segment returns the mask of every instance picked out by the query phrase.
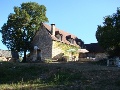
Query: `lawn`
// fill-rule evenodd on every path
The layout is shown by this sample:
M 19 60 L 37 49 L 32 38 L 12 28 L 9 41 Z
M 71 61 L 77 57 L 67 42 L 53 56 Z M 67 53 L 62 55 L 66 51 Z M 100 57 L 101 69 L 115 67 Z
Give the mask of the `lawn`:
M 59 63 L 16 63 L 4 62 L 0 62 L 0 90 L 120 90 L 120 68 L 116 67 L 109 67 L 102 65 L 97 64 L 93 62 L 77 62 Z

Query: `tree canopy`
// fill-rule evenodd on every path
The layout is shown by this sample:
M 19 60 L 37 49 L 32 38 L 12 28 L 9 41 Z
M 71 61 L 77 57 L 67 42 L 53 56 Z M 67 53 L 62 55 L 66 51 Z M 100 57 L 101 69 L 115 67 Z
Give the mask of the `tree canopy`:
M 14 13 L 10 13 L 8 17 L 7 23 L 4 24 L 1 29 L 3 30 L 1 30 L 2 36 L 2 43 L 6 45 L 8 49 L 12 50 L 13 51 L 23 52 L 24 50 L 24 57 L 26 57 L 26 51 L 30 49 L 30 45 L 33 38 L 37 30 L 39 30 L 40 26 L 41 23 L 49 21 L 48 20 L 48 18 L 46 16 L 46 7 L 43 5 L 39 5 L 38 3 L 32 2 L 28 2 L 26 3 L 22 3 L 20 7 L 15 6 L 14 9 Z
M 117 8 L 117 12 L 112 14 L 113 15 L 111 15 L 104 17 L 103 27 L 102 25 L 98 25 L 96 33 L 96 38 L 98 42 L 105 50 L 111 57 L 118 56 L 120 56 L 120 8 Z

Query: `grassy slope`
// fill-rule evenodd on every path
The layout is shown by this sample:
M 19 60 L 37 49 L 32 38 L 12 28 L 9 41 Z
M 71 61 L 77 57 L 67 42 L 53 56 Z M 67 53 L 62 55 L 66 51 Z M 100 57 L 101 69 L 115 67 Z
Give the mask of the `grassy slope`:
M 89 63 L 82 63 L 78 62 L 74 63 L 52 63 L 48 64 L 42 63 L 16 63 L 0 62 L 0 90 L 17 90 L 57 90 L 55 89 L 60 90 L 119 90 L 120 86 L 120 69 L 116 67 L 109 67 L 97 65 Z

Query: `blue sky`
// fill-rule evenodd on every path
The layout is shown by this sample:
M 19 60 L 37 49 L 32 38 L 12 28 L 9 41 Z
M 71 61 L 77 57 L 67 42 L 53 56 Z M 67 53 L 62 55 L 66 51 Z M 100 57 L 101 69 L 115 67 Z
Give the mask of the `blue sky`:
M 13 8 L 15 6 L 21 6 L 19 5 L 23 3 L 21 2 L 27 2 L 31 1 L 32 2 L 36 2 L 40 4 L 45 5 L 47 9 L 47 11 L 46 13 L 49 20 L 49 23 L 47 24 L 55 23 L 57 28 L 58 28 L 67 32 L 71 33 L 75 35 L 79 38 L 83 40 L 86 44 L 91 43 L 96 43 L 97 41 L 95 37 L 95 33 L 97 29 L 97 25 L 102 25 L 104 15 L 105 16 L 110 15 L 116 12 L 118 6 L 119 8 L 120 6 L 120 0 L 0 0 L 1 7 L 0 10 L 0 28 L 1 28 L 3 24 L 7 22 L 8 15 L 14 11 Z M 1 33 L 0 35 L 0 49 L 7 49 L 5 45 L 3 45 L 1 41 L 2 37 Z

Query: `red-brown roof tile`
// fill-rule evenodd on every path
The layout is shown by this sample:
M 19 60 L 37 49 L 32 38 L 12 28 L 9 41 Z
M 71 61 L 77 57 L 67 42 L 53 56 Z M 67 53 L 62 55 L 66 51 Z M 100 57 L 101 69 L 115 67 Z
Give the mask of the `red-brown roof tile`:
M 60 34 L 62 34 L 62 41 L 61 42 L 65 43 L 70 45 L 79 46 L 76 42 L 75 39 L 78 38 L 74 35 L 59 29 L 55 27 L 55 31 L 59 31 Z M 71 35 L 71 38 L 74 39 L 74 44 L 72 44 L 66 39 L 66 35 L 67 36 L 70 35 Z M 49 32 L 51 31 L 51 26 L 48 25 L 44 23 L 43 25 L 44 25 L 47 30 L 49 30 Z M 51 34 L 51 33 L 49 33 L 50 35 L 53 40 L 58 41 L 59 41 L 55 36 Z

